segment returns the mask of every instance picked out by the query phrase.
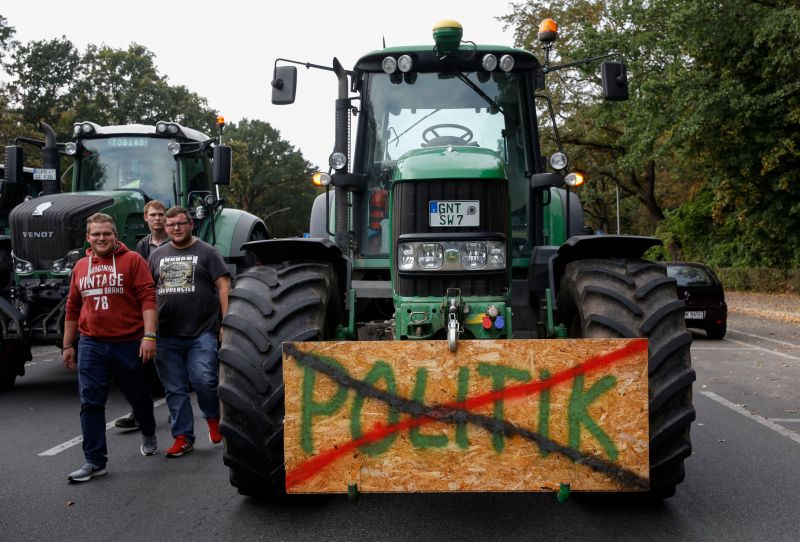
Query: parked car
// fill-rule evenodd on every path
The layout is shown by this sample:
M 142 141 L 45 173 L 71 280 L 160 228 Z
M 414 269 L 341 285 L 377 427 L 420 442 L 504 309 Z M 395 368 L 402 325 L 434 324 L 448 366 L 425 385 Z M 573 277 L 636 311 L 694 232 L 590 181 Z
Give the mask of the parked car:
M 668 276 L 676 279 L 678 298 L 686 303 L 685 314 L 686 326 L 690 328 L 700 328 L 705 330 L 710 339 L 721 339 L 726 335 L 727 317 L 727 306 L 725 302 L 723 287 L 719 280 L 710 268 L 700 263 L 690 262 L 665 262 Z

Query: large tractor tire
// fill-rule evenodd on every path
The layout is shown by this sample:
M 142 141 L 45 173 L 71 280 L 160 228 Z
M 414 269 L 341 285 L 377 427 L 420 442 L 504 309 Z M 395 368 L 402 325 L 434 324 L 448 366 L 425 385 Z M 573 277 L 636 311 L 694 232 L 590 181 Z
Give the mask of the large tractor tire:
M 282 375 L 282 343 L 331 339 L 339 322 L 342 308 L 337 278 L 332 266 L 325 262 L 292 262 L 251 268 L 238 277 L 237 286 L 230 293 L 228 312 L 223 321 L 223 340 L 219 355 L 221 371 L 218 393 L 221 403 L 221 432 L 224 438 L 224 463 L 229 467 L 231 484 L 243 495 L 258 497 L 273 497 L 285 494 L 285 478 L 283 442 L 284 390 Z
M 691 334 L 686 330 L 684 319 L 684 303 L 676 298 L 675 280 L 667 277 L 664 267 L 642 260 L 608 260 L 594 259 L 572 262 L 567 265 L 559 292 L 558 309 L 570 337 L 599 338 L 623 338 L 644 337 L 649 339 L 649 383 L 650 465 L 650 495 L 658 499 L 674 496 L 676 486 L 684 480 L 684 459 L 691 455 L 690 427 L 695 415 L 692 399 L 692 383 L 696 378 L 690 359 Z

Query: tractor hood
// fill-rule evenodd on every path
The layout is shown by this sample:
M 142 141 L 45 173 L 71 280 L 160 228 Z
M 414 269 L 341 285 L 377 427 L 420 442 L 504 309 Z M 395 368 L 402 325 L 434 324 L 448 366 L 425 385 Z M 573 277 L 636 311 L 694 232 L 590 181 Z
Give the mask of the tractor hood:
M 124 191 L 61 193 L 31 199 L 16 206 L 9 215 L 13 251 L 17 258 L 30 262 L 35 270 L 49 270 L 52 261 L 63 258 L 72 250 L 83 247 L 85 243 L 86 219 L 94 213 L 103 212 L 112 216 L 116 223 L 120 238 L 127 246 L 135 246 L 136 240 L 147 232 L 142 218 L 144 199 L 140 193 Z
M 491 179 L 506 178 L 505 164 L 497 153 L 489 149 L 470 146 L 445 146 L 413 150 L 406 153 L 399 158 L 396 164 L 393 180 L 398 181 L 420 179 Z

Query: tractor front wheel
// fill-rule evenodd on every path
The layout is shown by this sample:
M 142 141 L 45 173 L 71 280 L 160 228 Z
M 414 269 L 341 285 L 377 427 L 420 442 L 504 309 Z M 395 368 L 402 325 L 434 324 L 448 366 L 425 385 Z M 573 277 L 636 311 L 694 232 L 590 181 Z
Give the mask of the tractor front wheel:
M 650 439 L 650 494 L 658 499 L 674 496 L 676 486 L 684 480 L 684 461 L 691 453 L 690 426 L 695 417 L 691 389 L 695 376 L 690 357 L 691 334 L 686 330 L 684 319 L 684 303 L 677 299 L 674 279 L 668 278 L 664 267 L 642 260 L 609 260 L 594 259 L 570 262 L 567 266 L 561 284 L 558 301 L 559 316 L 570 337 L 599 338 L 627 338 L 644 337 L 649 340 L 648 373 Z
M 285 477 L 283 439 L 284 400 L 282 343 L 324 340 L 334 336 L 341 309 L 340 294 L 336 275 L 331 265 L 325 262 L 295 262 L 253 267 L 238 276 L 236 287 L 230 292 L 228 312 L 223 321 L 224 334 L 220 352 L 220 381 L 218 391 L 221 407 L 220 429 L 224 439 L 224 463 L 229 467 L 231 484 L 243 495 L 259 497 L 273 497 L 285 494 Z

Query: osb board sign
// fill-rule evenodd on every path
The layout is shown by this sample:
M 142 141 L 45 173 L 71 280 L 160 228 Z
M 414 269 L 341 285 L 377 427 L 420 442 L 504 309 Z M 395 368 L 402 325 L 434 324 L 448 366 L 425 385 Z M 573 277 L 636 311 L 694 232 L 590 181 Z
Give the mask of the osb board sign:
M 287 492 L 295 493 L 345 493 L 355 483 L 360 492 L 557 491 L 563 482 L 578 491 L 641 491 L 649 488 L 647 339 L 578 339 L 574 340 L 529 340 L 459 341 L 456 354 L 449 351 L 446 341 L 396 341 L 284 343 L 285 424 L 284 439 Z

